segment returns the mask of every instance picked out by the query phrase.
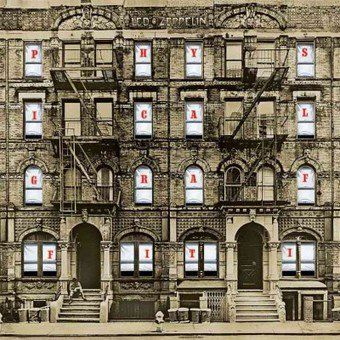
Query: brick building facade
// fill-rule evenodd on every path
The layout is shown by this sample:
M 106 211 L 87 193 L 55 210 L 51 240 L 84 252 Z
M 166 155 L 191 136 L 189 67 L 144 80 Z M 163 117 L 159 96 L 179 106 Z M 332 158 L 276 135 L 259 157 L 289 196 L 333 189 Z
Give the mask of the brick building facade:
M 171 5 L 155 7 L 127 2 L 108 5 L 94 1 L 46 4 L 33 8 L 20 7 L 15 1 L 6 1 L 0 12 L 0 300 L 20 298 L 25 309 L 48 304 L 66 294 L 68 281 L 76 275 L 90 294 L 100 290 L 109 307 L 109 319 L 150 319 L 156 311 L 188 307 L 210 308 L 215 321 L 260 320 L 264 318 L 302 320 L 304 297 L 314 297 L 314 319 L 326 319 L 333 297 L 339 294 L 340 266 L 340 198 L 339 194 L 340 82 L 340 7 L 323 5 L 310 7 L 302 1 L 293 5 L 237 4 L 207 1 L 196 6 Z M 253 304 L 253 296 L 273 301 L 272 312 L 250 313 L 247 303 Z

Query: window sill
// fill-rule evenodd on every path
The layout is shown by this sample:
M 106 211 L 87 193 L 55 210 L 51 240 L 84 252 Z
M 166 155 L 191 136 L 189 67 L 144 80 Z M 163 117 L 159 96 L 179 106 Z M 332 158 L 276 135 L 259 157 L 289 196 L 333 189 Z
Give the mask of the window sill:
M 21 282 L 29 282 L 44 281 L 48 282 L 49 281 L 57 282 L 58 281 L 58 277 L 26 277 L 22 276 L 21 278 Z

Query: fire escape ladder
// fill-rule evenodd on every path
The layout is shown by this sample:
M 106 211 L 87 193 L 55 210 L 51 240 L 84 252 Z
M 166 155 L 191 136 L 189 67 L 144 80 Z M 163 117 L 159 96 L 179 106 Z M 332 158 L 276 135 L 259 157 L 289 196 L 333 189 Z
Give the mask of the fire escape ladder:
M 233 133 L 230 138 L 231 140 L 234 139 L 237 134 L 240 130 L 246 120 L 256 105 L 259 101 L 263 93 L 274 79 L 279 69 L 275 68 L 269 77 L 257 93 L 250 106 L 245 111 L 243 116 L 234 130 Z
M 88 116 L 93 121 L 96 132 L 99 136 L 102 136 L 102 133 L 97 124 L 97 118 L 95 114 L 89 109 L 88 108 L 84 100 L 88 99 L 92 99 L 91 98 L 85 85 L 82 80 L 81 83 L 82 84 L 84 91 L 84 95 L 83 95 L 79 92 L 72 79 L 69 75 L 64 69 L 63 71 L 62 71 L 65 76 L 65 77 L 79 100 L 82 107 L 85 112 Z M 86 97 L 88 98 L 83 98 Z

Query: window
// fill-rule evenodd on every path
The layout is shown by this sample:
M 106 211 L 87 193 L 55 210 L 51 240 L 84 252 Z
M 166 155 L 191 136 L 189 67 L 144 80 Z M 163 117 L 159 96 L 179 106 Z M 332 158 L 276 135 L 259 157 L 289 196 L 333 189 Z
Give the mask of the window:
M 151 138 L 152 136 L 153 130 L 153 126 L 152 122 L 153 120 L 152 103 L 148 102 L 135 102 L 134 105 L 135 127 L 135 138 Z
M 185 103 L 186 113 L 186 137 L 193 138 L 201 138 L 203 135 L 203 102 L 187 102 Z
M 112 100 L 108 99 L 109 100 L 96 100 L 95 102 L 98 127 L 100 131 L 103 136 L 111 136 L 112 134 L 112 121 L 113 105 Z
M 56 276 L 56 256 L 57 251 L 56 240 L 50 235 L 46 233 L 41 232 L 31 234 L 26 237 L 23 242 L 23 271 L 23 276 L 35 277 L 50 276 Z
M 65 43 L 64 46 L 64 50 L 63 61 L 64 67 L 68 69 L 67 70 L 68 74 L 72 77 L 80 77 L 81 58 L 80 48 L 80 44 L 78 43 Z M 78 67 L 78 70 L 71 70 L 73 69 L 77 69 Z
M 225 119 L 223 129 L 224 134 L 227 135 L 232 135 L 234 131 L 238 125 L 243 115 L 243 103 L 242 99 L 228 99 L 225 104 Z M 241 130 L 237 133 L 236 137 L 241 137 L 242 127 Z
M 97 175 L 97 187 L 100 195 L 100 199 L 104 201 L 113 201 L 113 174 L 110 168 L 106 167 L 103 167 L 98 170 Z
M 152 204 L 153 202 L 153 176 L 152 172 L 150 168 L 146 166 L 140 166 L 136 169 L 135 174 L 135 203 L 138 204 Z
M 263 166 L 258 170 L 257 175 L 257 192 L 258 200 L 261 201 L 273 201 L 274 199 L 274 173 L 273 169 L 267 166 Z
M 227 41 L 226 44 L 226 74 L 227 78 L 237 78 L 242 77 L 243 71 L 243 46 L 241 41 Z
M 153 244 L 152 240 L 148 237 L 144 235 L 140 234 L 135 234 L 126 237 L 121 241 L 120 248 L 120 270 L 121 276 L 132 276 L 136 277 L 151 276 L 153 275 L 153 255 Z
M 28 138 L 41 138 L 42 136 L 42 102 L 37 101 L 35 102 L 25 102 L 24 105 L 25 127 L 25 137 Z
M 81 134 L 81 114 L 80 103 L 78 102 L 64 102 L 64 120 L 65 136 L 80 136 Z
M 81 192 L 82 178 L 80 170 L 76 168 L 72 169 L 67 169 L 64 174 L 64 197 L 66 201 L 82 200 L 81 199 Z
M 313 43 L 298 43 L 297 46 L 297 76 L 300 77 L 314 77 L 315 75 L 315 48 Z
M 112 43 L 106 42 L 97 42 L 96 45 L 96 66 L 99 67 L 112 67 L 113 59 L 113 50 Z
M 315 136 L 315 107 L 314 103 L 299 102 L 296 106 L 297 115 L 298 127 L 298 138 L 314 138 Z
M 231 167 L 226 170 L 225 175 L 225 200 L 228 201 L 237 201 L 242 200 L 242 196 L 241 185 L 242 181 L 241 178 L 241 170 L 238 168 L 234 166 Z
M 257 106 L 258 128 L 258 137 L 261 138 L 273 138 L 274 134 L 274 118 L 275 112 L 274 105 L 274 101 L 260 101 Z
M 299 238 L 297 240 L 289 241 L 291 240 L 284 241 L 281 246 L 282 258 L 282 275 L 284 276 L 297 277 L 316 276 L 316 242 L 314 241 L 303 240 Z
M 31 42 L 33 43 L 26 43 L 25 46 L 25 76 L 28 77 L 41 77 L 42 75 L 42 48 L 40 43 L 35 43 Z
M 147 42 L 140 42 L 135 44 L 135 76 L 138 77 L 151 77 L 151 62 L 152 54 L 151 43 Z
M 186 66 L 186 77 L 193 78 L 201 78 L 203 74 L 202 69 L 202 62 L 203 58 L 202 43 L 195 42 L 185 43 Z
M 202 204 L 203 202 L 203 172 L 200 167 L 195 166 L 192 166 L 188 167 L 185 173 L 185 200 L 186 204 Z
M 40 168 L 36 166 L 30 166 L 26 169 L 25 174 L 25 204 L 30 205 L 41 205 L 42 203 L 42 194 L 43 178 L 43 174 Z
M 217 247 L 217 243 L 214 241 L 190 241 L 185 241 L 185 276 L 190 277 L 207 277 L 211 276 L 216 277 L 218 272 Z
M 297 172 L 298 192 L 298 199 L 297 197 L 298 204 L 315 204 L 315 173 L 314 169 L 308 166 L 301 166 Z
M 262 78 L 269 78 L 274 69 L 275 57 L 275 43 L 273 42 L 259 42 L 258 44 L 258 48 L 255 53 L 256 53 L 257 61 L 257 77 Z

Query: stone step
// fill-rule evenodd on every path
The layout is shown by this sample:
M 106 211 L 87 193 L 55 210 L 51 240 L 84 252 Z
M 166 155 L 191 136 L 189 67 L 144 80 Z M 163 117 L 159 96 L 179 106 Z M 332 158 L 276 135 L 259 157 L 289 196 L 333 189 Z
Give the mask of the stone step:
M 68 317 L 99 317 L 100 313 L 96 311 L 81 311 L 73 312 L 75 311 L 67 312 L 63 312 L 63 311 L 59 313 L 59 317 L 61 318 Z
M 274 305 L 255 305 L 257 306 L 251 305 L 236 305 L 236 311 L 262 311 L 277 311 L 277 307 Z
M 279 319 L 271 319 L 261 318 L 263 319 L 257 318 L 244 318 L 240 319 L 236 318 L 236 322 L 279 322 Z
M 70 305 L 67 301 L 67 303 L 64 302 L 62 306 L 63 308 L 66 307 L 66 308 L 70 306 L 75 306 L 84 308 L 91 307 L 98 307 L 100 306 L 100 302 L 94 302 L 96 301 L 91 302 L 87 301 L 80 302 L 82 301 L 72 301 Z
M 74 312 L 81 311 L 85 311 L 83 310 L 90 311 L 98 311 L 100 310 L 100 306 L 73 306 L 72 304 L 70 305 L 62 306 L 61 311 L 61 312 L 65 312 L 74 311 Z
M 262 315 L 269 316 L 278 316 L 277 311 L 273 310 L 237 310 L 236 308 L 236 315 L 239 316 L 264 316 Z
M 236 296 L 235 299 L 236 303 L 238 301 L 247 301 L 251 302 L 256 301 L 274 301 L 274 299 L 269 298 L 271 297 L 255 296 Z
M 279 318 L 277 314 L 277 313 L 256 314 L 242 313 L 244 314 L 242 314 L 236 313 L 236 320 L 243 319 L 265 319 L 278 320 Z
M 98 318 L 81 318 L 77 317 L 73 318 L 69 317 L 62 317 L 64 318 L 59 318 L 58 317 L 57 322 L 75 322 L 79 323 L 84 322 L 88 323 L 92 322 L 99 323 L 100 320 L 98 316 Z
M 242 306 L 274 306 L 276 305 L 274 300 L 264 300 L 266 301 L 261 300 L 255 301 L 242 300 L 240 301 L 236 301 L 237 305 Z
M 102 301 L 101 297 L 97 297 L 87 296 L 85 295 L 86 300 L 89 302 L 100 302 Z M 72 301 L 81 301 L 86 302 L 86 301 L 79 297 L 75 298 L 73 298 Z M 68 302 L 70 299 L 71 298 L 68 297 L 64 298 L 64 301 Z

